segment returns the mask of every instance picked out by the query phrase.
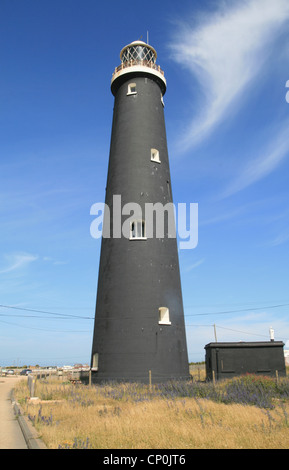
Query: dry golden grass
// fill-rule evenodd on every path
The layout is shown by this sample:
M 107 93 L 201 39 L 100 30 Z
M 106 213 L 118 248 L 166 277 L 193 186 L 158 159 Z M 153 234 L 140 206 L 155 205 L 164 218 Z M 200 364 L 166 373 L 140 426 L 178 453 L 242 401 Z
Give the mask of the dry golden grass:
M 108 449 L 259 449 L 289 448 L 288 424 L 286 417 L 289 410 L 288 402 L 282 410 L 277 404 L 274 410 L 266 411 L 254 406 L 216 403 L 205 399 L 186 398 L 166 399 L 155 397 L 142 401 L 135 401 L 126 393 L 126 385 L 115 385 L 115 387 L 90 387 L 83 385 L 75 386 L 68 384 L 37 382 L 37 395 L 47 399 L 34 403 L 27 399 L 28 393 L 25 379 L 15 388 L 16 399 L 21 403 L 26 413 L 31 417 L 43 440 L 49 448 L 70 447 L 77 441 L 77 448 L 84 447 L 89 439 L 89 448 Z M 141 387 L 136 386 L 136 392 L 140 394 Z M 112 396 L 114 391 L 118 392 L 117 398 Z

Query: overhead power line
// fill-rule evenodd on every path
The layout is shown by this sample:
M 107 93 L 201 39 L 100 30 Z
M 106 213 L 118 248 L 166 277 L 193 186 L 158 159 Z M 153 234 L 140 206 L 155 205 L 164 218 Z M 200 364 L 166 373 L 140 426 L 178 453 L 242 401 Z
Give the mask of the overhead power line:
M 10 309 L 34 313 L 39 313 L 49 315 L 53 315 L 55 320 L 57 316 L 64 319 L 72 318 L 86 320 L 94 320 L 94 317 L 84 316 L 78 315 L 68 314 L 57 312 L 20 307 L 6 305 L 0 304 L 0 308 Z M 289 306 L 289 303 L 285 303 L 283 304 L 278 304 L 270 306 L 255 307 L 242 309 L 228 310 L 224 311 L 210 312 L 191 314 L 185 314 L 185 317 L 199 316 L 220 315 L 237 313 L 268 309 L 273 309 L 282 307 Z M 40 318 L 45 319 L 48 317 L 42 317 L 34 315 L 29 316 L 27 315 L 20 315 L 18 316 L 22 318 Z M 8 315 L 4 313 L 0 313 L 0 316 L 8 316 L 10 317 L 18 315 Z M 119 318 L 119 316 L 116 317 L 111 316 L 107 317 L 102 317 L 108 319 Z M 124 317 L 127 318 L 134 318 L 132 317 Z
M 286 304 L 281 304 L 270 306 L 255 307 L 249 308 L 244 309 L 230 310 L 215 312 L 210 312 L 194 314 L 185 314 L 186 317 L 192 316 L 196 316 L 215 315 L 225 314 L 234 313 L 238 313 L 243 312 L 260 310 L 267 309 L 271 309 L 278 308 L 282 307 L 289 306 L 289 303 L 284 303 Z
M 59 330 L 43 328 L 32 327 L 30 326 L 22 325 L 14 323 L 1 320 L 0 319 L 0 323 L 2 323 L 15 326 L 17 327 L 24 328 L 31 330 L 35 330 L 40 331 L 58 333 L 90 333 L 90 331 L 76 330 Z
M 268 335 L 252 333 L 253 332 L 248 332 L 234 329 L 220 326 L 218 325 L 214 325 L 218 328 L 220 328 L 226 330 L 237 332 L 244 334 L 253 335 L 251 336 L 266 337 L 267 339 Z
M 27 308 L 13 306 L 1 305 L 0 303 L 0 307 L 3 308 L 13 309 L 18 310 L 32 312 L 36 313 L 40 313 L 58 316 L 75 318 L 88 319 L 93 319 L 93 317 L 88 317 L 77 315 L 66 314 L 62 313 L 54 312 L 39 310 Z

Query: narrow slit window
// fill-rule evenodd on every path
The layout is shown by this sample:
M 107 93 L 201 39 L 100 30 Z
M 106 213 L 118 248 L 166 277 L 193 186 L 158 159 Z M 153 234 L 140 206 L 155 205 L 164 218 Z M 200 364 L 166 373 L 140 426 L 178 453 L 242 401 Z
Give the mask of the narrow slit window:
M 127 95 L 135 94 L 137 93 L 136 84 L 137 83 L 130 83 L 128 86 L 128 91 Z
M 171 325 L 171 323 L 169 313 L 169 308 L 165 307 L 160 307 L 159 310 L 159 324 L 167 325 Z
M 156 163 L 161 163 L 160 160 L 159 151 L 156 149 L 152 148 L 151 151 L 151 161 L 158 162 Z
M 145 226 L 145 221 L 141 220 L 136 220 L 131 222 L 130 231 L 130 239 L 146 239 Z

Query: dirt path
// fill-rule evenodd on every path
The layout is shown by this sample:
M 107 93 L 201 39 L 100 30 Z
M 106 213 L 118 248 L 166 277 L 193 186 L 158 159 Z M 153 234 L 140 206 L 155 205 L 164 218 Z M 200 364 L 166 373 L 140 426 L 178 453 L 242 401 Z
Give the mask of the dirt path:
M 13 408 L 10 397 L 11 392 L 18 380 L 23 380 L 23 378 L 17 377 L 0 377 L 0 449 L 28 449 L 22 432 L 14 413 Z

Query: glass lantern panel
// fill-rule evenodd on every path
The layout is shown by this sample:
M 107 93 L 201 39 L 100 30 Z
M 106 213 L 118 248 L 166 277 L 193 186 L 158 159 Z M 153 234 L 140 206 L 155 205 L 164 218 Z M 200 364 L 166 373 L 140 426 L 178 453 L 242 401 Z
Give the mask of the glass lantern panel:
M 129 47 L 123 52 L 122 57 L 122 62 L 134 61 L 138 62 L 139 61 L 146 61 L 149 63 L 155 63 L 155 55 L 153 51 L 150 48 L 139 45 L 135 46 Z

